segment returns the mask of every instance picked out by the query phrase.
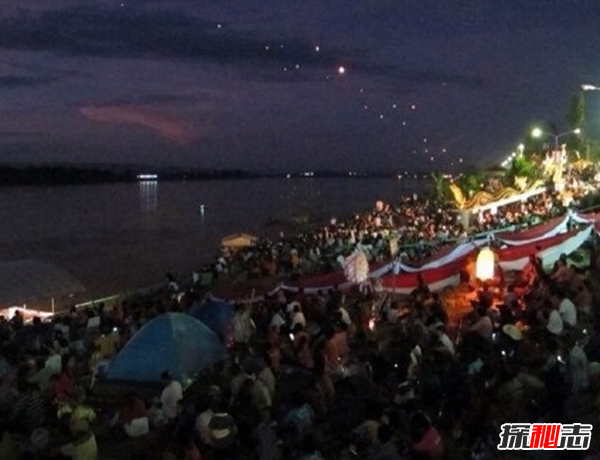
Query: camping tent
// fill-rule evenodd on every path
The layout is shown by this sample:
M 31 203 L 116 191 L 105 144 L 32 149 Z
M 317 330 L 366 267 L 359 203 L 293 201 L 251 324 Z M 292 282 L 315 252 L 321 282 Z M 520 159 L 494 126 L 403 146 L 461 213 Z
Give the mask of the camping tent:
M 200 321 L 220 337 L 224 337 L 228 327 L 233 319 L 234 313 L 233 307 L 230 303 L 223 301 L 210 299 L 200 303 L 195 303 L 191 308 L 188 313 L 193 317 Z
M 109 365 L 107 373 L 107 380 L 115 380 L 145 382 L 158 382 L 163 371 L 168 370 L 173 377 L 186 385 L 196 374 L 214 363 L 224 359 L 226 355 L 226 348 L 217 336 L 206 326 L 191 316 L 180 313 L 168 313 L 155 318 L 142 328 L 128 343 Z
M 258 239 L 257 237 L 249 234 L 243 233 L 239 233 L 224 237 L 221 242 L 222 247 L 233 249 L 238 248 L 243 248 L 255 245 Z

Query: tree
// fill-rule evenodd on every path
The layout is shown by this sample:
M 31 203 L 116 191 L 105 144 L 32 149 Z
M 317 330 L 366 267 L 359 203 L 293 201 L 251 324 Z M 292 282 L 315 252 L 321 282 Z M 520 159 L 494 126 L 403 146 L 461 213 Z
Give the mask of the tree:
M 463 175 L 458 179 L 458 183 L 460 188 L 468 194 L 475 193 L 481 190 L 484 179 L 483 175 L 478 172 L 470 172 Z
M 509 173 L 509 177 L 513 183 L 516 177 L 525 177 L 531 180 L 537 179 L 540 175 L 540 171 L 533 162 L 522 155 L 519 155 L 514 158 Z
M 440 201 L 447 201 L 450 197 L 450 190 L 448 181 L 444 177 L 444 173 L 437 173 L 433 172 L 435 173 L 431 173 L 432 184 L 433 186 L 436 199 Z
M 583 91 L 579 91 L 579 92 L 572 96 L 570 106 L 567 115 L 566 120 L 570 129 L 575 130 L 573 129 L 580 128 L 585 132 L 585 101 Z

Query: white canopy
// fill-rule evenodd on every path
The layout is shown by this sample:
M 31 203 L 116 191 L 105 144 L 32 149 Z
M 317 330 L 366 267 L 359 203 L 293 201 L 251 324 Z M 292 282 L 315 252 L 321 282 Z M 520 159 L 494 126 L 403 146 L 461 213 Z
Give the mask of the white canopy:
M 222 246 L 228 248 L 241 248 L 253 246 L 257 243 L 258 237 L 245 233 L 239 233 L 224 237 L 221 242 Z

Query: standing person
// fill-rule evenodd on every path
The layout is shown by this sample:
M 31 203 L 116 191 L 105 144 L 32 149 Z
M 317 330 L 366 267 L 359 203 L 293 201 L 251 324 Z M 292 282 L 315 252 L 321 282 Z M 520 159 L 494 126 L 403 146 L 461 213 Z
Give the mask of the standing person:
M 209 427 L 213 416 L 221 409 L 221 392 L 220 388 L 216 386 L 213 386 L 209 389 L 208 394 L 209 400 L 205 408 L 198 416 L 195 423 L 196 433 L 204 445 L 209 446 L 212 444 L 211 432 Z
M 402 458 L 398 452 L 396 445 L 396 440 L 394 439 L 392 431 L 388 424 L 380 424 L 377 429 L 377 440 L 372 448 L 372 454 L 369 458 L 369 460 L 402 460 Z
M 585 392 L 589 386 L 590 381 L 588 359 L 582 347 L 581 348 L 577 342 L 569 352 L 568 361 L 568 375 L 571 385 L 571 390 L 573 394 L 580 394 Z
M 276 379 L 271 356 L 269 353 L 265 353 L 265 365 L 258 375 L 258 379 L 263 383 L 267 390 L 272 401 L 275 395 Z
M 259 460 L 280 460 L 282 457 L 283 444 L 279 436 L 277 422 L 273 421 L 271 416 L 268 412 L 262 413 L 262 422 L 252 431 L 252 436 L 257 445 L 257 455 Z
M 469 330 L 478 334 L 483 338 L 491 342 L 492 338 L 493 330 L 493 324 L 489 316 L 485 307 L 478 304 L 477 311 L 479 318 L 476 322 Z
M 30 435 L 35 429 L 43 426 L 45 422 L 46 409 L 45 404 L 45 400 L 36 385 L 30 383 L 23 379 L 18 382 L 19 396 L 13 409 L 12 418 L 14 425 L 22 430 L 23 434 Z
M 60 450 L 61 454 L 74 460 L 97 460 L 98 456 L 96 439 L 93 432 L 90 429 L 89 424 L 86 420 L 81 420 L 71 426 L 72 440 L 69 444 L 62 446 Z
M 75 358 L 69 354 L 62 357 L 62 371 L 59 375 L 54 388 L 56 399 L 59 404 L 65 404 L 70 402 L 75 395 L 76 383 L 73 372 L 75 365 Z
M 557 292 L 554 298 L 557 303 L 558 301 L 558 310 L 562 320 L 565 325 L 572 328 L 576 327 L 577 323 L 577 310 L 575 306 L 571 300 L 565 295 L 561 292 Z
M 294 302 L 293 309 L 291 315 L 291 325 L 290 329 L 293 331 L 296 325 L 301 325 L 304 329 L 306 326 L 306 319 L 304 313 L 302 312 L 300 304 L 298 302 Z
M 168 371 L 165 371 L 161 376 L 161 380 L 164 386 L 161 395 L 160 399 L 162 406 L 162 412 L 164 416 L 170 420 L 174 420 L 178 415 L 178 404 L 183 398 L 183 390 L 180 383 L 172 378 Z
M 89 388 L 92 389 L 96 381 L 101 361 L 103 359 L 100 347 L 98 344 L 94 344 L 94 350 L 92 353 L 88 362 L 88 365 L 91 376 L 90 384 Z
M 214 413 L 209 423 L 209 427 L 212 447 L 214 452 L 214 459 L 221 460 L 239 458 L 236 454 L 237 448 L 237 440 L 238 428 L 232 416 L 228 414 L 223 403 L 221 403 L 220 410 Z
M 441 459 L 444 455 L 444 446 L 441 438 L 438 432 L 432 424 L 428 417 L 424 413 L 420 412 L 412 417 L 409 428 L 411 440 L 411 451 L 415 454 L 420 456 L 419 458 L 434 460 Z
M 250 310 L 242 304 L 237 304 L 235 307 L 235 313 L 232 321 L 233 329 L 233 335 L 234 341 L 237 346 L 247 346 L 256 328 L 252 319 Z

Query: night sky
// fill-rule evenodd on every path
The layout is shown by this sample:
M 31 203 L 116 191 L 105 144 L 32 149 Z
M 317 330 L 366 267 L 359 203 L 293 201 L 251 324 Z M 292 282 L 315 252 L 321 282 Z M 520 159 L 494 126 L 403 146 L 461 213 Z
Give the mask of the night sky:
M 534 120 L 556 121 L 562 128 L 569 100 L 582 83 L 600 85 L 600 2 L 593 0 L 375 0 L 0 0 L 0 162 L 126 163 L 282 171 L 304 169 L 367 170 L 423 167 L 457 168 L 463 165 L 496 163 L 513 150 Z M 589 124 L 600 125 L 600 91 L 586 93 Z

